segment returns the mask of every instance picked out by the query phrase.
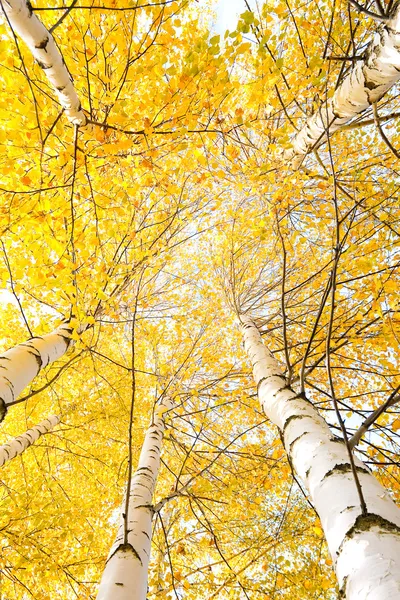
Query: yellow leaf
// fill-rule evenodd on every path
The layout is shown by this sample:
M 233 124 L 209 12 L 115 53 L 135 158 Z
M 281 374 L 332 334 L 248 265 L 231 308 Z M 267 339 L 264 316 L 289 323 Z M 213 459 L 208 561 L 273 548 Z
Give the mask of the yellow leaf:
M 400 418 L 398 418 L 393 422 L 392 427 L 393 431 L 398 431 L 396 430 L 400 429 Z

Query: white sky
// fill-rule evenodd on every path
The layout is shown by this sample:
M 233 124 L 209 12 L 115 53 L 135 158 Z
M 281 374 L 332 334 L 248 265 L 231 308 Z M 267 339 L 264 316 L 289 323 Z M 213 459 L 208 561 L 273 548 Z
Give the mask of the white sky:
M 11 302 L 11 303 L 16 304 L 18 304 L 17 303 L 12 293 L 5 289 L 0 289 L 0 304 L 4 305 Z
M 218 0 L 217 7 L 217 20 L 214 28 L 215 32 L 221 35 L 222 38 L 227 29 L 234 30 L 236 26 L 239 15 L 247 10 L 244 0 Z M 255 0 L 250 0 L 249 5 L 253 7 L 255 3 Z

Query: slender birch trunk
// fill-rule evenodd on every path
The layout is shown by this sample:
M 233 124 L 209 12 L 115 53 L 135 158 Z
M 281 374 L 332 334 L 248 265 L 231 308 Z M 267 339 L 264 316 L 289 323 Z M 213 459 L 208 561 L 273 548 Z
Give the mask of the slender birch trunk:
M 0 355 L 0 422 L 3 420 L 7 412 L 8 405 L 14 402 L 22 391 L 44 367 L 60 358 L 67 350 L 71 342 L 72 330 L 68 322 L 63 324 L 51 333 L 41 337 L 35 337 L 8 350 Z
M 138 466 L 135 473 L 132 477 L 127 515 L 123 514 L 116 539 L 110 551 L 103 574 L 98 593 L 97 600 L 145 600 L 147 595 L 148 568 L 150 556 L 152 533 L 152 522 L 154 511 L 152 504 L 152 499 L 160 466 L 160 459 L 165 421 L 163 411 L 171 409 L 172 401 L 166 400 L 159 411 L 155 411 L 153 420 L 146 433 L 139 460 Z M 125 500 L 121 509 L 125 512 Z
M 374 103 L 380 100 L 385 94 L 400 78 L 400 2 L 395 2 L 388 21 L 378 29 L 365 51 L 363 60 L 356 61 L 350 72 L 343 80 L 331 99 L 323 103 L 317 112 L 309 118 L 304 126 L 293 139 L 292 148 L 284 152 L 284 160 L 293 162 L 291 166 L 298 167 L 305 156 L 324 141 L 327 129 L 331 134 L 344 126 L 348 121 L 362 112 Z
M 29 430 L 0 447 L 0 466 L 2 466 L 8 461 L 23 453 L 27 448 L 33 444 L 43 435 L 49 432 L 60 422 L 60 418 L 57 416 L 51 416 Z
M 74 87 L 71 76 L 66 67 L 62 56 L 51 34 L 33 12 L 32 6 L 29 0 L 0 0 L 0 4 L 13 29 L 27 45 L 37 62 L 43 69 L 50 83 L 53 87 L 69 120 L 76 125 L 84 126 L 87 120 L 82 110 L 80 101 Z
M 309 401 L 299 396 L 289 387 L 276 359 L 264 345 L 260 334 L 254 322 L 248 316 L 240 316 L 245 349 L 252 364 L 259 400 L 264 412 L 279 429 L 283 437 L 285 448 L 295 470 L 306 485 L 322 524 L 338 578 L 341 598 L 348 600 L 400 600 L 400 510 L 364 464 L 355 458 L 356 467 L 368 511 L 366 515 L 361 515 L 360 502 L 352 474 L 347 450 L 343 442 L 334 436 L 324 420 Z

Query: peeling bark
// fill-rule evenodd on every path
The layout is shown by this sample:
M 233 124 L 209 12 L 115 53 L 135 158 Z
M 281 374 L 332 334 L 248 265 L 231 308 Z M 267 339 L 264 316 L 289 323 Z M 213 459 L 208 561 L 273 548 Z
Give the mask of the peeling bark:
M 330 552 L 335 565 L 341 597 L 347 600 L 400 600 L 400 510 L 369 470 L 360 460 L 354 459 L 368 511 L 367 515 L 361 515 L 359 498 L 351 471 L 347 449 L 344 443 L 333 436 L 325 421 L 310 403 L 297 395 L 287 384 L 276 359 L 264 345 L 260 334 L 254 322 L 247 316 L 240 317 L 245 349 L 252 364 L 254 378 L 258 388 L 258 395 L 263 411 L 278 428 L 282 434 L 286 451 L 297 473 L 305 483 L 322 524 Z
M 351 119 L 357 116 L 374 103 L 380 100 L 386 93 L 400 78 L 400 5 L 398 1 L 393 8 L 388 22 L 380 26 L 366 49 L 363 60 L 357 61 L 334 93 L 332 98 L 322 104 L 316 113 L 309 118 L 303 128 L 297 133 L 292 142 L 292 147 L 284 152 L 284 160 L 290 162 L 294 168 L 299 167 L 305 156 L 320 145 L 325 139 L 326 131 L 332 134 L 341 128 Z
M 155 411 L 154 418 L 146 433 L 141 452 L 137 469 L 132 478 L 130 492 L 127 520 L 127 541 L 125 537 L 125 519 L 123 514 L 116 539 L 110 551 L 103 574 L 98 593 L 97 600 L 146 600 L 147 592 L 148 568 L 150 556 L 152 532 L 152 521 L 154 513 L 152 501 L 160 465 L 161 450 L 165 423 L 164 415 Z M 171 400 L 164 400 L 162 406 L 169 410 L 172 406 Z M 125 511 L 125 500 L 121 510 Z
M 71 336 L 72 330 L 69 324 L 65 323 L 49 334 L 42 337 L 35 337 L 8 350 L 0 356 L 0 422 L 3 420 L 7 412 L 8 405 L 14 402 L 23 390 L 34 378 L 39 373 L 42 368 L 55 361 L 65 354 L 71 342 Z
M 57 94 L 60 102 L 68 118 L 73 124 L 81 126 L 86 125 L 87 120 L 82 110 L 81 104 L 73 84 L 71 76 L 66 67 L 62 56 L 52 36 L 33 12 L 30 2 L 26 0 L 0 0 L 0 4 L 8 19 L 13 29 L 27 45 L 40 67 L 44 70 L 47 77 Z
M 8 461 L 23 453 L 27 448 L 33 444 L 43 435 L 50 431 L 60 422 L 60 418 L 57 416 L 51 416 L 32 428 L 26 431 L 26 432 L 0 447 L 0 466 L 2 466 Z

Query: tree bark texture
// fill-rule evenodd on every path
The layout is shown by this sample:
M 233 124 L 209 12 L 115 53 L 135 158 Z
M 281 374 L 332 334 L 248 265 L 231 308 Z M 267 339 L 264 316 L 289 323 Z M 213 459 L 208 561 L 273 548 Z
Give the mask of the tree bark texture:
M 278 428 L 282 436 L 287 454 L 295 470 L 306 486 L 321 521 L 332 558 L 334 562 L 340 590 L 340 597 L 349 600 L 400 600 L 400 510 L 385 490 L 361 461 L 355 458 L 356 467 L 367 509 L 366 516 L 361 513 L 360 502 L 350 465 L 348 451 L 343 441 L 332 434 L 326 423 L 309 401 L 295 393 L 288 385 L 277 360 L 265 346 L 254 322 L 248 316 L 240 316 L 245 349 L 252 365 L 260 403 L 265 414 Z
M 292 147 L 284 152 L 284 160 L 291 162 L 293 167 L 298 168 L 305 156 L 324 141 L 327 129 L 330 135 L 341 128 L 351 119 L 357 116 L 374 103 L 380 100 L 385 94 L 400 78 L 400 5 L 398 1 L 393 8 L 388 22 L 380 26 L 364 53 L 362 60 L 356 61 L 331 98 L 323 103 L 316 113 L 311 116 L 292 141 Z
M 163 407 L 160 412 L 155 411 L 153 420 L 146 433 L 139 460 L 138 466 L 132 478 L 129 497 L 128 514 L 122 516 L 117 536 L 109 554 L 98 592 L 97 600 L 146 600 L 147 592 L 148 568 L 150 556 L 152 533 L 152 521 L 154 512 L 152 501 L 160 465 L 160 460 L 163 436 L 165 425 L 163 410 L 169 410 L 173 404 L 168 400 L 164 400 Z M 121 510 L 125 511 L 125 501 Z
M 65 64 L 62 56 L 51 34 L 33 12 L 32 6 L 29 0 L 0 0 L 2 8 L 7 17 L 12 28 L 26 44 L 39 65 L 44 71 L 49 81 L 56 92 L 60 102 L 69 120 L 76 125 L 84 126 L 87 120 L 82 110 L 80 101 L 73 84 L 71 76 Z
M 49 432 L 60 422 L 60 418 L 57 416 L 51 416 L 32 428 L 26 431 L 26 432 L 0 447 L 0 466 L 2 466 L 8 461 L 23 453 L 27 448 L 33 444 L 43 435 Z
M 8 350 L 0 355 L 0 423 L 6 415 L 8 405 L 14 402 L 22 391 L 44 367 L 60 358 L 67 350 L 71 342 L 72 329 L 68 323 L 64 323 L 53 332 L 41 337 L 35 337 Z

